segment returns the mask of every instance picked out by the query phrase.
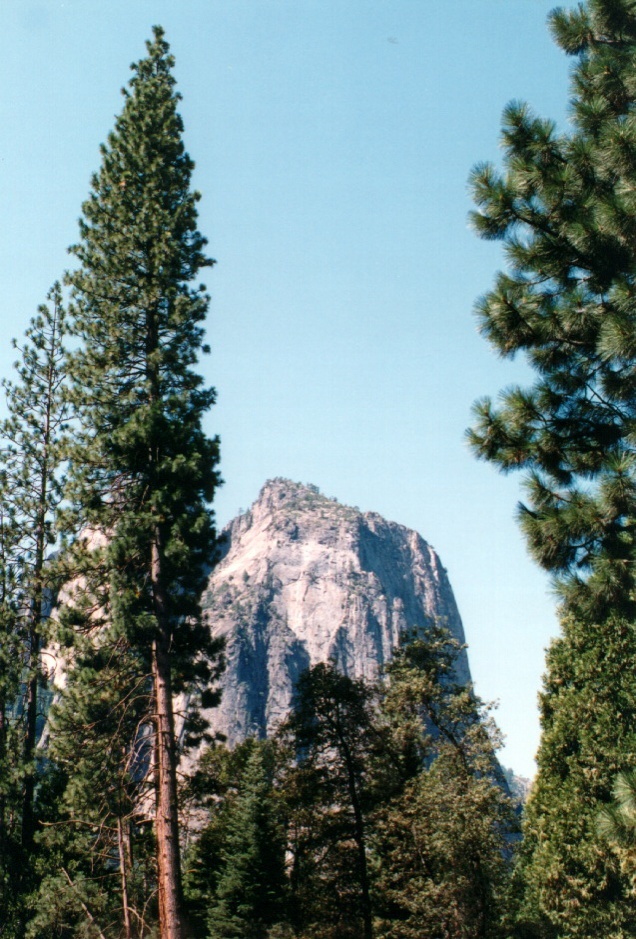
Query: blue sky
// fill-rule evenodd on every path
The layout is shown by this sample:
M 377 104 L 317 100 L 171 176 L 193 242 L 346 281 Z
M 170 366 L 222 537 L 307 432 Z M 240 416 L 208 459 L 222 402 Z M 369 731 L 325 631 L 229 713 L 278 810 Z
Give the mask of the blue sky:
M 77 238 L 77 220 L 104 140 L 121 105 L 120 88 L 129 80 L 129 64 L 143 55 L 153 23 L 163 24 L 175 58 L 187 147 L 196 162 L 195 185 L 201 190 L 200 225 L 218 265 L 205 277 L 212 300 L 208 330 L 213 352 L 203 367 L 220 395 L 206 428 L 222 437 L 224 485 L 215 504 L 220 524 L 251 503 L 266 479 L 276 475 L 317 484 L 325 494 L 415 528 L 433 545 L 447 568 L 465 624 L 472 670 L 480 696 L 499 701 L 498 721 L 507 738 L 503 762 L 530 776 L 539 732 L 536 705 L 545 647 L 557 628 L 548 579 L 529 559 L 514 520 L 519 483 L 474 460 L 463 441 L 474 399 L 530 377 L 523 363 L 500 362 L 476 332 L 472 308 L 502 262 L 499 246 L 477 240 L 468 227 L 468 175 L 475 162 L 497 159 L 501 112 L 509 99 L 525 99 L 542 115 L 566 121 L 568 61 L 551 42 L 544 20 L 554 3 L 539 0 L 3 0 L 0 6 L 0 119 L 4 131 L 0 143 L 0 374 L 8 375 L 13 357 L 9 339 L 21 334 L 52 283 L 71 262 L 65 250 Z

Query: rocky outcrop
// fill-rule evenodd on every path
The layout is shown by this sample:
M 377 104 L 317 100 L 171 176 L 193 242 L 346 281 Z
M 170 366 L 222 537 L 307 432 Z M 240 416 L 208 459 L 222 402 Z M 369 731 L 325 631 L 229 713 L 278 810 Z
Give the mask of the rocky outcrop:
M 251 509 L 237 518 L 225 530 L 221 561 L 214 570 L 203 598 L 205 614 L 213 634 L 226 637 L 226 666 L 222 704 L 206 714 L 213 729 L 226 735 L 230 745 L 250 735 L 262 736 L 272 731 L 288 712 L 295 683 L 303 669 L 320 661 L 334 660 L 342 671 L 354 677 L 374 678 L 404 634 L 423 629 L 433 621 L 443 621 L 458 640 L 464 641 L 463 627 L 447 576 L 434 550 L 415 532 L 372 513 L 364 513 L 321 495 L 317 488 L 276 478 L 266 484 Z M 464 652 L 458 662 L 458 678 L 469 680 L 468 661 Z

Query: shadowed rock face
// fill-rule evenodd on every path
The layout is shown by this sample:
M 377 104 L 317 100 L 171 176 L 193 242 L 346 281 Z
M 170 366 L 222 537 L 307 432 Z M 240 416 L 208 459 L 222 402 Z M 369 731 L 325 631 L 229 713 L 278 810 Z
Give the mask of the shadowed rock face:
M 316 488 L 277 479 L 267 482 L 253 506 L 226 527 L 222 559 L 213 572 L 202 603 L 213 634 L 226 637 L 226 666 L 222 704 L 206 714 L 213 729 L 224 733 L 231 745 L 250 735 L 267 736 L 287 714 L 298 675 L 311 664 L 332 659 L 343 672 L 354 677 L 374 678 L 405 632 L 424 629 L 433 619 L 445 623 L 458 641 L 465 642 L 462 624 L 446 573 L 433 549 L 415 532 L 372 513 L 364 513 L 322 496 Z M 470 680 L 467 656 L 463 652 L 458 665 L 458 678 Z

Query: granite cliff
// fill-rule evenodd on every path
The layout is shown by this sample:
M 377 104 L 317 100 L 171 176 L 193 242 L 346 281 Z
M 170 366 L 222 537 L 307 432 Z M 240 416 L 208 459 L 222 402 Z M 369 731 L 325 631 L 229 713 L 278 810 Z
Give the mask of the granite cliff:
M 464 641 L 463 627 L 446 573 L 433 549 L 417 533 L 372 513 L 364 513 L 321 495 L 316 487 L 275 479 L 266 483 L 253 507 L 230 523 L 224 531 L 221 559 L 212 574 L 202 602 L 212 633 L 225 637 L 227 665 L 221 706 L 206 714 L 214 730 L 224 733 L 231 745 L 249 735 L 264 735 L 272 731 L 289 710 L 295 682 L 302 670 L 320 661 L 334 660 L 342 671 L 354 677 L 372 678 L 390 657 L 403 633 L 421 629 L 434 620 L 445 623 L 457 640 Z M 469 680 L 468 659 L 463 652 L 458 664 L 459 678 Z

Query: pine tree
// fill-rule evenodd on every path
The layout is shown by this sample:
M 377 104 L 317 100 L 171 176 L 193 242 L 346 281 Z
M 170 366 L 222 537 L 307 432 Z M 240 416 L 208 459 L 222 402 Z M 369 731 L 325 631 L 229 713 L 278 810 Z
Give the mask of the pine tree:
M 77 549 L 97 558 L 96 567 L 103 566 L 102 601 L 114 636 L 121 636 L 137 665 L 139 677 L 149 675 L 156 789 L 155 825 L 160 931 L 161 939 L 179 939 L 183 933 L 176 776 L 178 759 L 174 706 L 175 696 L 186 691 L 192 701 L 210 685 L 218 652 L 201 621 L 199 598 L 216 543 L 208 504 L 217 484 L 218 441 L 205 437 L 200 423 L 215 397 L 193 368 L 204 347 L 202 326 L 209 301 L 203 286 L 190 286 L 202 268 L 212 263 L 204 254 L 205 240 L 196 228 L 198 194 L 190 190 L 193 162 L 184 150 L 172 59 L 161 29 L 157 26 L 146 57 L 135 65 L 122 112 L 102 149 L 102 166 L 92 181 L 80 224 L 81 241 L 72 249 L 80 265 L 68 276 L 72 289 L 72 324 L 81 345 L 71 356 L 72 396 L 81 426 L 70 453 L 68 496 L 76 508 Z M 102 532 L 108 541 L 100 547 L 89 533 Z
M 22 357 L 16 365 L 19 381 L 3 381 L 9 415 L 2 427 L 2 456 L 6 480 L 6 509 L 18 540 L 14 549 L 17 568 L 16 599 L 19 605 L 20 620 L 19 629 L 24 634 L 25 650 L 25 688 L 23 760 L 26 769 L 22 811 L 22 846 L 26 856 L 32 851 L 35 826 L 34 810 L 35 767 L 33 762 L 37 736 L 37 722 L 41 715 L 38 701 L 39 689 L 45 680 L 40 657 L 45 610 L 54 589 L 45 569 L 46 553 L 55 542 L 59 528 L 57 512 L 61 496 L 60 467 L 63 459 L 64 431 L 69 415 L 69 406 L 65 388 L 65 348 L 66 317 L 59 284 L 55 284 L 48 295 L 49 304 L 42 305 L 26 333 L 26 342 L 21 346 L 14 342 Z
M 385 676 L 372 684 L 339 674 L 331 665 L 317 665 L 300 678 L 295 709 L 281 734 L 298 760 L 282 773 L 281 787 L 288 814 L 288 854 L 290 858 L 290 915 L 297 935 L 321 939 L 342 939 L 362 935 L 365 925 L 371 935 L 393 939 L 442 935 L 451 939 L 483 939 L 503 936 L 503 917 L 511 851 L 510 839 L 517 826 L 495 756 L 497 731 L 471 688 L 456 681 L 456 661 L 463 647 L 442 628 L 434 625 L 396 651 Z
M 382 711 L 396 749 L 392 762 L 400 768 L 401 785 L 378 807 L 373 821 L 374 891 L 378 937 L 389 939 L 415 939 L 422 936 L 444 936 L 450 939 L 492 939 L 505 935 L 503 924 L 509 868 L 510 839 L 516 827 L 512 806 L 503 786 L 495 754 L 499 734 L 471 686 L 461 685 L 455 678 L 456 659 L 463 647 L 442 628 L 434 626 L 424 635 L 399 649 L 390 663 L 382 697 Z
M 601 935 L 624 937 L 632 936 L 636 907 L 629 878 L 621 869 L 619 860 L 597 828 L 599 812 L 611 802 L 615 777 L 636 766 L 636 684 L 629 663 L 636 659 L 636 637 L 632 623 L 617 617 L 595 628 L 571 616 L 563 619 L 563 635 L 554 641 L 548 653 L 545 685 L 541 698 L 542 737 L 537 757 L 538 771 L 526 809 L 523 846 L 516 876 L 520 897 L 518 920 L 531 935 L 586 939 Z
M 552 12 L 549 22 L 557 42 L 566 53 L 578 57 L 572 75 L 571 131 L 560 133 L 553 122 L 537 118 L 525 104 L 511 103 L 503 115 L 504 170 L 500 173 L 490 163 L 476 167 L 472 181 L 477 210 L 472 218 L 481 237 L 504 240 L 509 270 L 498 275 L 493 290 L 480 300 L 477 309 L 482 333 L 503 357 L 524 353 L 538 376 L 533 387 L 505 390 L 497 407 L 487 398 L 476 405 L 477 423 L 470 436 L 477 453 L 507 471 L 525 470 L 527 504 L 520 508 L 520 519 L 533 554 L 542 565 L 556 575 L 569 608 L 598 621 L 609 608 L 634 613 L 634 518 L 636 514 L 633 435 L 636 398 L 636 351 L 634 325 L 633 229 L 635 216 L 636 122 L 634 118 L 636 41 L 636 9 L 632 0 L 591 0 L 573 10 Z
M 21 882 L 22 860 L 20 822 L 21 815 L 22 785 L 24 777 L 19 716 L 21 708 L 20 694 L 24 654 L 24 637 L 18 629 L 19 617 L 17 598 L 16 554 L 17 532 L 9 521 L 5 503 L 6 492 L 3 482 L 0 492 L 0 801 L 0 919 L 10 939 L 17 934 L 12 930 L 19 920 L 21 907 Z
M 7 887 L 15 917 L 4 912 L 3 921 L 6 931 L 14 927 L 18 936 L 24 929 L 22 903 L 32 886 L 34 839 L 37 822 L 35 801 L 37 736 L 43 721 L 40 691 L 47 678 L 40 658 L 47 603 L 51 594 L 51 569 L 45 569 L 46 552 L 56 539 L 63 440 L 68 404 L 64 390 L 64 353 L 65 315 L 58 283 L 48 294 L 49 303 L 42 305 L 28 327 L 23 343 L 13 342 L 21 357 L 16 364 L 17 380 L 3 382 L 9 416 L 0 426 L 0 458 L 2 465 L 0 540 L 0 615 L 1 625 L 0 654 L 3 660 L 0 676 L 0 854 L 7 865 Z
M 362 936 L 368 939 L 373 935 L 368 845 L 368 821 L 373 798 L 371 766 L 373 752 L 383 738 L 374 726 L 373 711 L 374 689 L 363 682 L 341 674 L 330 664 L 320 663 L 301 675 L 297 685 L 294 709 L 281 731 L 282 738 L 298 757 L 298 765 L 290 769 L 283 783 L 290 811 L 291 853 L 293 857 L 292 886 L 292 918 L 300 934 L 331 939 Z
M 185 886 L 193 936 L 209 939 L 211 935 L 270 936 L 287 934 L 288 926 L 283 922 L 286 894 L 285 847 L 285 816 L 278 778 L 286 764 L 287 756 L 274 740 L 247 739 L 230 750 L 219 743 L 204 750 L 195 772 L 188 780 L 189 797 L 198 809 L 198 818 L 204 810 L 208 818 L 207 824 L 194 832 L 185 860 Z
M 603 807 L 597 819 L 597 833 L 612 845 L 619 859 L 622 869 L 630 878 L 632 895 L 636 884 L 636 772 L 632 770 L 618 773 L 614 782 L 612 803 Z
M 77 621 L 72 649 L 73 663 L 51 709 L 49 720 L 50 742 L 47 752 L 50 774 L 54 776 L 57 793 L 48 823 L 40 837 L 40 866 L 44 873 L 36 899 L 31 927 L 35 935 L 57 927 L 62 920 L 69 935 L 84 936 L 87 919 L 98 926 L 103 936 L 130 939 L 144 935 L 157 914 L 149 885 L 155 881 L 154 858 L 148 848 L 146 807 L 150 801 L 148 716 L 150 684 L 123 637 L 116 636 L 108 623 L 100 621 L 82 637 L 77 635 Z
M 223 823 L 223 840 L 216 886 L 208 910 L 208 939 L 267 939 L 270 928 L 282 919 L 285 879 L 284 858 L 285 844 L 279 811 L 274 798 L 271 762 L 262 742 L 248 741 L 249 755 L 238 786 L 238 792 L 226 811 Z
M 602 804 L 610 800 L 614 773 L 629 769 L 634 757 L 630 726 L 634 681 L 624 663 L 634 656 L 630 624 L 636 611 L 635 552 L 636 512 L 635 459 L 636 377 L 634 245 L 636 158 L 636 6 L 632 0 L 590 0 L 569 11 L 555 10 L 548 18 L 554 39 L 573 59 L 570 128 L 564 133 L 517 102 L 506 108 L 503 123 L 504 170 L 485 164 L 476 168 L 472 179 L 477 211 L 472 218 L 481 236 L 503 240 L 509 269 L 497 276 L 494 288 L 479 301 L 477 310 L 483 334 L 503 357 L 525 354 L 537 377 L 532 387 L 507 389 L 497 404 L 486 399 L 476 404 L 477 423 L 469 435 L 477 454 L 507 471 L 522 470 L 528 496 L 518 515 L 533 555 L 554 577 L 562 602 L 563 635 L 550 651 L 542 705 L 542 740 L 538 756 L 539 772 L 528 809 L 518 887 L 522 896 L 520 922 L 531 935 L 573 937 L 632 935 L 633 906 L 609 846 L 599 840 L 595 822 Z

